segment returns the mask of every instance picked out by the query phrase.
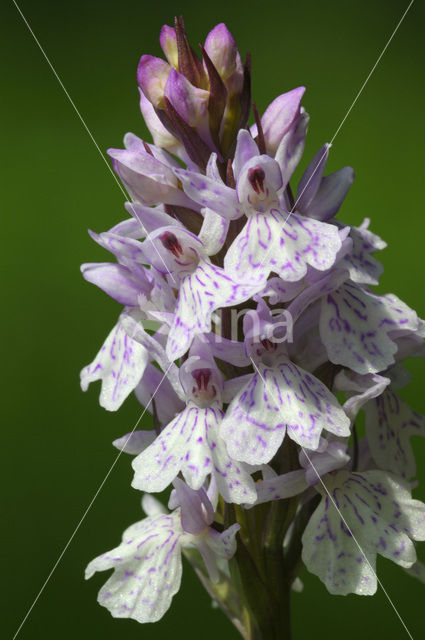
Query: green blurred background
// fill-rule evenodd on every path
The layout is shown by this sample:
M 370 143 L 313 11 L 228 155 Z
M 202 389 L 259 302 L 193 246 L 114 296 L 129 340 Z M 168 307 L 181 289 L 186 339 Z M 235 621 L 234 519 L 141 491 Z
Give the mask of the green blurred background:
M 2 345 L 3 487 L 3 603 L 8 602 L 1 619 L 6 638 L 12 637 L 117 454 L 110 441 L 131 430 L 141 410 L 131 397 L 118 413 L 107 413 L 98 406 L 96 384 L 84 395 L 79 388 L 78 370 L 92 359 L 120 312 L 117 304 L 79 276 L 79 263 L 109 259 L 87 236 L 86 229 L 105 230 L 125 216 L 122 196 L 11 1 L 3 2 L 2 71 L 2 130 L 3 280 Z M 162 23 L 171 23 L 175 13 L 184 13 L 192 42 L 196 45 L 217 22 L 225 21 L 235 36 L 243 55 L 250 49 L 253 59 L 253 95 L 261 111 L 278 94 L 304 83 L 309 88 L 303 101 L 312 118 L 303 167 L 323 142 L 331 138 L 408 3 L 394 0 L 251 2 L 137 1 L 21 1 L 22 9 L 102 150 L 120 145 L 127 130 L 147 136 L 139 111 L 135 72 L 141 53 L 159 54 L 158 35 Z M 366 215 L 373 219 L 372 228 L 390 243 L 382 257 L 386 268 L 380 291 L 393 291 L 425 317 L 423 270 L 425 220 L 423 202 L 424 130 L 423 37 L 424 5 L 417 0 L 336 139 L 329 164 L 330 171 L 350 163 L 356 170 L 356 181 L 339 217 L 349 223 L 359 224 Z M 162 622 L 138 627 L 136 622 L 114 620 L 96 602 L 96 593 L 106 577 L 103 573 L 85 584 L 82 573 L 88 560 L 118 543 L 123 528 L 140 518 L 138 492 L 130 488 L 130 459 L 123 454 L 20 633 L 20 638 L 68 639 L 93 637 L 135 639 L 239 637 L 230 624 L 212 605 L 187 566 L 181 590 Z M 407 636 L 381 590 L 374 598 L 329 596 L 316 577 L 304 575 L 304 592 L 293 596 L 294 637 L 338 639 L 384 637 L 392 640 Z M 425 636 L 423 606 L 425 587 L 385 561 L 379 562 L 381 580 L 415 639 Z M 417 410 L 425 412 L 422 361 L 411 364 L 416 377 L 403 394 Z M 425 442 L 416 442 L 421 486 L 415 494 L 425 500 Z

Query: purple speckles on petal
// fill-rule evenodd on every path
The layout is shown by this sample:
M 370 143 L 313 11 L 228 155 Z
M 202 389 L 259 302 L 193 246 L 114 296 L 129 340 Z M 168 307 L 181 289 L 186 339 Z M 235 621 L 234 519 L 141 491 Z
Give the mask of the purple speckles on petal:
M 309 265 L 319 270 L 329 269 L 334 264 L 337 253 L 341 246 L 341 241 L 336 227 L 293 214 L 288 214 L 274 208 L 270 213 L 257 213 L 249 218 L 247 223 L 228 251 L 225 260 L 225 268 L 228 273 L 235 273 L 235 278 L 240 281 L 248 276 L 253 282 L 265 282 L 271 271 L 278 273 L 285 282 L 295 282 L 303 278 Z
M 334 397 L 320 381 L 285 359 L 276 360 L 273 369 L 258 365 L 258 370 L 236 398 L 231 403 L 221 427 L 220 433 L 226 442 L 231 456 L 252 464 L 268 463 L 280 445 L 286 432 L 295 442 L 310 449 L 317 448 L 322 430 L 325 429 L 339 435 L 349 435 L 349 420 Z M 283 390 L 287 391 L 282 395 Z
M 394 362 L 394 355 L 397 350 L 395 342 L 391 339 L 390 332 L 399 330 L 401 326 L 407 330 L 415 331 L 418 327 L 418 319 L 415 313 L 393 295 L 377 296 L 354 284 L 347 284 L 323 298 L 320 322 L 320 333 L 331 362 L 349 367 L 359 374 L 375 373 L 385 369 Z
M 102 383 L 100 398 L 100 404 L 106 409 L 112 411 L 117 410 L 125 399 L 137 385 L 143 374 L 149 359 L 149 354 L 143 346 L 128 336 L 120 322 L 116 326 L 106 339 L 105 343 L 93 362 L 81 371 L 81 389 L 86 390 L 91 382 L 100 379 Z
M 414 456 L 410 442 L 410 438 L 415 435 L 425 437 L 425 418 L 411 409 L 399 396 L 390 389 L 386 389 L 383 394 L 365 404 L 366 418 L 366 430 L 368 442 L 375 462 L 382 468 L 409 479 L 415 475 L 416 467 Z
M 325 506 L 329 504 L 327 494 L 321 489 L 324 497 L 312 517 L 303 536 L 303 559 L 308 569 L 322 579 L 331 593 L 346 594 L 346 593 L 371 594 L 375 592 L 377 585 L 375 570 L 375 558 L 378 553 L 404 566 L 411 564 L 415 559 L 415 551 L 411 538 L 416 539 L 425 537 L 425 505 L 411 499 L 410 493 L 406 488 L 395 481 L 394 477 L 379 471 L 368 471 L 361 473 L 352 473 L 345 471 L 340 471 L 332 475 L 326 476 L 326 487 L 339 510 Z M 395 518 L 402 518 L 406 528 L 403 532 L 392 525 Z M 418 507 L 421 513 L 420 520 L 414 514 Z M 346 575 L 346 579 L 343 583 L 339 577 L 342 573 Z M 359 545 L 365 555 L 359 555 Z M 382 489 L 385 489 L 386 497 L 382 497 Z M 401 507 L 395 506 L 395 502 L 400 503 Z
M 169 485 L 180 471 L 190 487 L 197 489 L 202 486 L 208 475 L 213 474 L 219 489 L 225 500 L 240 503 L 254 502 L 256 495 L 253 480 L 242 468 L 238 462 L 231 460 L 222 439 L 218 436 L 218 429 L 223 413 L 215 407 L 200 408 L 190 401 L 185 410 L 181 413 L 165 428 L 152 445 L 140 454 L 133 462 L 135 472 L 133 486 L 139 489 L 152 492 L 161 491 Z M 243 478 L 242 482 L 234 482 L 237 477 Z

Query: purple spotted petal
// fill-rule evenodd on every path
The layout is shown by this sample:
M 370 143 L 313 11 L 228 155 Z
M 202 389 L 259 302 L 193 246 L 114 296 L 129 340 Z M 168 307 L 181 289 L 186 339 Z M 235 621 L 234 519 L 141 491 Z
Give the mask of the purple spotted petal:
M 152 336 L 144 330 L 142 323 L 143 313 L 138 310 L 126 310 L 121 317 L 121 323 L 130 338 L 145 348 L 148 352 L 151 361 L 157 362 L 165 373 L 169 381 L 177 395 L 182 395 L 182 389 L 179 379 L 177 367 L 171 363 L 167 356 L 163 343 L 164 336 L 160 335 L 160 332 Z M 161 380 L 165 375 L 161 374 Z
M 236 535 L 240 529 L 240 524 L 233 524 L 221 533 L 211 528 L 208 531 L 208 536 L 206 540 L 207 544 L 216 556 L 230 560 L 236 551 Z
M 212 407 L 202 409 L 190 402 L 186 409 L 181 413 L 163 430 L 154 443 L 132 462 L 135 473 L 132 485 L 138 489 L 151 492 L 161 491 L 167 487 L 180 472 L 191 489 L 199 489 L 209 474 L 214 475 L 218 489 L 225 500 L 229 502 L 242 503 L 254 502 L 256 495 L 252 478 L 245 472 L 240 464 L 231 460 L 228 454 L 224 443 L 218 435 L 218 427 L 223 415 L 220 409 Z
M 168 280 L 158 273 L 153 269 L 150 272 L 153 281 L 153 285 L 149 295 L 146 298 L 146 309 L 149 303 L 154 311 L 161 309 L 166 313 L 174 313 L 176 302 L 173 286 L 176 283 L 171 275 Z M 139 307 L 143 310 L 145 309 L 145 305 L 139 299 Z
M 269 462 L 281 444 L 286 432 L 297 444 L 312 449 L 316 449 L 323 429 L 342 436 L 349 435 L 350 422 L 335 398 L 325 385 L 316 378 L 287 360 L 283 359 L 277 362 L 272 369 L 261 365 L 250 381 L 230 404 L 220 430 L 220 434 L 226 442 L 231 457 L 255 465 Z
M 414 331 L 418 328 L 419 322 L 416 313 L 394 295 L 377 296 L 354 284 L 345 283 L 341 288 L 323 297 L 320 324 L 320 334 L 331 362 L 348 367 L 361 374 L 374 373 L 385 370 L 389 365 L 393 364 L 397 346 L 390 336 L 391 332 L 405 332 Z
M 244 205 L 245 213 L 256 211 L 267 212 L 271 206 L 278 206 L 278 198 L 277 194 L 283 187 L 281 170 L 279 164 L 272 158 L 266 155 L 258 155 L 247 161 L 243 166 L 236 184 L 236 191 L 239 202 Z
M 236 541 L 235 537 L 240 528 L 240 524 L 233 524 L 221 534 L 213 528 L 209 528 L 203 538 L 198 538 L 196 546 L 201 555 L 207 570 L 211 582 L 217 583 L 220 578 L 218 558 L 222 558 L 229 560 L 234 554 L 236 550 Z
M 415 549 L 411 539 L 418 540 L 425 538 L 425 504 L 411 499 L 410 492 L 395 477 L 380 471 L 369 471 L 361 473 L 350 473 L 346 471 L 340 471 L 335 474 L 327 475 L 324 480 L 332 500 L 319 484 L 323 499 L 311 518 L 302 538 L 303 546 L 302 558 L 308 570 L 320 578 L 331 593 L 344 595 L 350 593 L 369 595 L 375 593 L 377 586 L 375 571 L 376 557 L 378 553 L 404 567 L 410 567 L 416 560 Z
M 177 514 L 149 517 L 131 526 L 125 531 L 121 545 L 91 561 L 86 570 L 86 578 L 90 578 L 96 572 L 113 568 L 114 572 L 99 592 L 98 602 L 109 610 L 113 617 L 134 619 L 140 622 L 154 622 L 160 619 L 171 605 L 171 600 L 180 587 L 182 569 L 181 548 L 183 532 Z
M 84 368 L 81 373 L 81 388 L 86 391 L 90 383 L 96 380 L 101 380 L 102 384 L 99 402 L 101 406 L 110 411 L 114 411 L 118 409 L 127 397 L 140 381 L 150 356 L 146 348 L 128 336 L 120 321 L 109 335 L 93 362 Z
M 294 214 L 290 215 L 272 208 L 268 214 L 257 213 L 250 216 L 247 223 L 227 252 L 224 263 L 227 273 L 234 274 L 234 279 L 264 283 L 271 272 L 275 272 L 286 282 L 298 281 L 306 275 L 308 265 L 322 271 L 331 268 L 341 247 L 341 240 L 336 227 Z
M 182 356 L 188 349 L 194 337 L 199 334 L 211 332 L 211 316 L 215 309 L 226 306 L 234 306 L 250 298 L 258 289 L 254 286 L 237 284 L 226 274 L 226 270 L 217 267 L 204 258 L 199 263 L 195 271 L 183 278 L 181 282 L 178 300 L 173 322 L 170 330 L 167 348 L 167 355 L 172 360 Z
M 387 470 L 407 479 L 414 477 L 416 473 L 416 464 L 410 440 L 411 436 L 420 436 L 425 437 L 425 418 L 412 409 L 395 393 L 391 389 L 387 389 L 379 396 L 365 405 L 366 419 L 366 434 L 372 455 L 379 468 Z
M 288 312 L 291 316 L 294 322 L 298 319 L 303 312 L 315 302 L 328 293 L 333 291 L 339 287 L 347 278 L 346 270 L 336 269 L 324 275 L 318 280 L 309 286 L 305 287 L 295 298 L 288 307 Z
M 150 264 L 160 273 L 171 273 L 173 286 L 178 287 L 178 280 L 188 274 L 193 273 L 201 257 L 206 256 L 204 244 L 196 235 L 192 233 L 182 226 L 171 225 L 166 227 L 161 227 L 150 233 L 144 247 L 145 252 L 149 259 Z
M 377 285 L 383 270 L 382 264 L 374 258 L 372 254 L 378 250 L 385 248 L 386 243 L 377 236 L 368 230 L 369 220 L 366 219 L 360 227 L 352 227 L 350 231 L 350 236 L 353 242 L 352 250 L 344 256 L 343 262 L 347 267 L 352 281 L 361 284 Z

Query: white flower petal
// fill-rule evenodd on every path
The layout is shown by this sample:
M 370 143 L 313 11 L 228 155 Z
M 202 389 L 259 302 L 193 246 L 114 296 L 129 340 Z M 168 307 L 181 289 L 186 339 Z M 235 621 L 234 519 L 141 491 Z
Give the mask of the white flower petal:
M 132 618 L 140 622 L 154 622 L 160 619 L 171 605 L 172 598 L 180 587 L 182 568 L 180 539 L 183 533 L 179 521 L 178 515 L 160 515 L 155 517 L 149 517 L 126 530 L 122 544 L 115 549 L 93 560 L 86 569 L 86 578 L 91 577 L 95 572 L 113 568 L 114 572 L 99 592 L 98 601 L 109 610 L 113 617 L 124 618 Z
M 102 384 L 99 402 L 101 406 L 110 411 L 114 411 L 118 409 L 127 397 L 140 381 L 149 359 L 149 354 L 145 347 L 128 336 L 120 320 L 109 335 L 93 362 L 85 367 L 81 373 L 81 388 L 86 391 L 90 383 L 100 379 Z
M 377 296 L 354 284 L 345 283 L 337 290 L 325 296 L 322 301 L 322 309 L 320 321 L 320 332 L 322 340 L 326 347 L 330 361 L 348 367 L 361 374 L 374 373 L 384 370 L 394 362 L 394 355 L 397 350 L 397 345 L 389 334 L 396 331 L 408 332 L 417 330 L 419 322 L 416 313 L 394 295 Z
M 218 308 L 226 306 L 233 306 L 246 300 L 256 292 L 257 288 L 249 285 L 239 284 L 233 281 L 226 271 L 214 265 L 207 260 L 201 260 L 195 271 L 187 276 L 182 280 L 176 309 L 167 344 L 167 354 L 171 361 L 184 355 L 189 348 L 195 336 L 202 333 L 209 333 L 211 329 L 211 315 Z
M 259 370 L 231 403 L 221 426 L 220 432 L 227 445 L 231 457 L 255 465 L 269 462 L 281 444 L 286 431 L 291 438 L 300 445 L 313 449 L 317 448 L 320 436 L 323 429 L 342 436 L 349 435 L 349 420 L 333 395 L 322 382 L 309 373 L 285 359 L 270 368 L 260 365 Z
M 272 208 L 269 212 L 251 214 L 244 228 L 236 238 L 227 252 L 224 262 L 226 272 L 234 275 L 236 280 L 264 284 L 270 272 L 275 272 L 286 282 L 296 282 L 305 276 L 308 264 L 320 271 L 327 270 L 333 266 L 337 254 L 341 247 L 341 240 L 336 226 L 324 223 L 295 214 L 286 213 Z
M 339 594 L 356 593 L 362 595 L 370 595 L 376 591 L 375 560 L 378 553 L 392 560 L 403 567 L 410 567 L 416 560 L 415 549 L 411 539 L 419 540 L 425 538 L 425 504 L 413 499 L 405 485 L 389 474 L 379 471 L 369 471 L 358 473 L 340 471 L 323 478 L 329 494 L 319 487 L 323 497 L 319 506 L 314 513 L 303 535 L 303 560 L 308 570 L 317 575 L 326 585 L 330 592 Z
M 191 489 L 199 489 L 204 483 L 208 475 L 213 475 L 216 481 L 218 490 L 226 501 L 237 503 L 251 503 L 257 498 L 252 478 L 243 468 L 241 464 L 231 459 L 218 433 L 218 428 L 223 414 L 220 409 L 212 407 L 202 409 L 190 402 L 185 410 L 178 415 L 161 433 L 150 447 L 146 449 L 133 461 L 135 476 L 132 484 L 135 488 L 151 492 L 161 491 L 167 487 L 180 471 Z
M 380 396 L 365 404 L 366 420 L 366 434 L 372 455 L 379 468 L 390 471 L 407 479 L 414 477 L 416 472 L 416 466 L 410 438 L 415 435 L 425 437 L 425 418 L 411 409 L 401 398 L 390 389 L 386 389 Z

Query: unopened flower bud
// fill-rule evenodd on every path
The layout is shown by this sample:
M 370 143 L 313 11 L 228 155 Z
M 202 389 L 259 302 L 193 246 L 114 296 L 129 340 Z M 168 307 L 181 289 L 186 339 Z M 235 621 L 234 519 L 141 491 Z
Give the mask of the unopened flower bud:
M 269 154 L 274 155 L 280 143 L 293 124 L 300 111 L 300 105 L 301 99 L 305 91 L 305 87 L 300 87 L 279 96 L 268 106 L 261 119 L 262 126 L 267 150 Z
M 177 41 L 176 32 L 174 28 L 167 25 L 163 25 L 160 34 L 160 45 L 170 65 L 176 69 L 178 69 L 178 56 Z
M 210 31 L 206 38 L 204 48 L 223 80 L 224 81 L 231 77 L 236 69 L 236 57 L 238 52 L 235 40 L 224 23 L 220 23 Z
M 196 127 L 202 123 L 207 117 L 207 111 L 209 95 L 208 91 L 194 87 L 183 75 L 172 69 L 169 74 L 165 89 L 164 95 L 170 102 L 181 118 L 191 126 Z
M 144 94 L 155 108 L 164 109 L 164 90 L 171 68 L 169 64 L 160 58 L 148 55 L 143 55 L 140 60 L 137 72 L 137 77 L 138 83 Z

